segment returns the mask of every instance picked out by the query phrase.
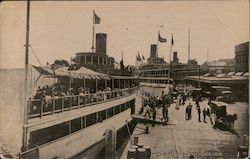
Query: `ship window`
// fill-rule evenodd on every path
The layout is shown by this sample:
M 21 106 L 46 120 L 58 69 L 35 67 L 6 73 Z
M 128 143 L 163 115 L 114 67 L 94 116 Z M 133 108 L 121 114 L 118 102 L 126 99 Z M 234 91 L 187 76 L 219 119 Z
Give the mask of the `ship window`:
M 111 107 L 112 108 L 109 108 L 107 113 L 109 114 L 107 114 L 109 119 L 111 117 L 114 115 L 113 112 L 113 107 Z
M 126 103 L 125 103 L 121 105 L 121 111 L 125 111 L 127 108 L 126 107 Z
M 131 109 L 131 114 L 134 114 L 135 112 L 135 99 L 134 99 L 129 102 L 129 106 Z
M 98 57 L 97 56 L 93 56 L 93 60 L 94 64 L 97 64 L 98 62 Z
M 82 117 L 82 124 L 81 122 L 82 126 L 82 129 L 86 127 L 86 116 Z
M 78 119 L 71 120 L 71 133 L 73 133 L 80 130 L 81 128 L 81 118 L 76 118 Z
M 101 57 L 99 58 L 100 62 L 99 60 L 100 64 L 103 64 L 103 57 Z
M 86 63 L 92 62 L 91 61 L 91 57 L 90 56 L 86 56 Z
M 96 113 L 92 113 L 94 114 L 87 115 L 86 118 L 86 127 L 88 127 L 96 123 L 97 122 Z
M 106 110 L 105 110 L 98 112 L 98 122 L 101 122 L 106 119 Z
M 67 135 L 69 134 L 69 122 L 66 122 L 59 124 L 46 128 L 34 131 L 30 133 L 29 148 L 32 148 L 37 146 L 42 145 L 49 142 L 57 139 Z
M 115 107 L 115 115 L 119 113 L 120 113 L 120 105 L 116 106 Z
M 131 100 L 129 104 L 131 105 L 129 105 L 130 107 L 135 105 L 135 99 L 134 99 L 132 100 Z
M 131 101 L 128 101 L 126 104 L 127 109 L 129 109 L 131 105 L 131 103 L 130 105 Z

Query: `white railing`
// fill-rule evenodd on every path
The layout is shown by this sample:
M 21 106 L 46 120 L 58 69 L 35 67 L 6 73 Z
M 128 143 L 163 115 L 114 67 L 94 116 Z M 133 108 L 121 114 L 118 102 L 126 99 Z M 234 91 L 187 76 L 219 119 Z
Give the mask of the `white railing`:
M 42 116 L 50 115 L 56 113 L 60 113 L 65 111 L 69 111 L 73 109 L 78 109 L 84 107 L 95 105 L 101 103 L 107 102 L 111 100 L 114 100 L 119 98 L 128 96 L 133 94 L 138 91 L 138 87 L 134 87 L 132 88 L 128 88 L 115 91 L 109 91 L 105 92 L 88 94 L 84 95 L 77 95 L 58 97 L 53 97 L 55 98 L 50 97 L 43 99 L 38 99 L 30 100 L 27 102 L 28 110 L 28 117 L 29 119 L 38 117 L 42 118 Z

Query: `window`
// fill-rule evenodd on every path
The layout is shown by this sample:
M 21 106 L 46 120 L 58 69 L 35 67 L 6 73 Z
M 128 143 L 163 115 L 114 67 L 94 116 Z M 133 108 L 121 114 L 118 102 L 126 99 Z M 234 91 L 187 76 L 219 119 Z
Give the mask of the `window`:
M 92 113 L 94 114 L 87 115 L 86 118 L 86 127 L 88 127 L 96 123 L 97 122 L 97 118 L 96 113 Z
M 112 107 L 107 110 L 107 114 L 108 118 L 112 117 L 114 115 L 113 111 L 113 107 Z
M 80 130 L 81 128 L 81 118 L 76 118 L 78 119 L 71 120 L 71 133 L 73 133 Z
M 82 129 L 86 127 L 86 116 L 82 117 L 81 121 L 82 119 L 82 124 L 81 122 L 82 126 Z
M 101 122 L 106 119 L 106 110 L 105 110 L 98 112 L 98 122 Z
M 44 144 L 62 137 L 68 135 L 69 133 L 69 122 L 63 122 L 65 123 L 58 124 L 53 126 L 38 130 L 34 131 L 30 133 L 30 138 L 28 147 L 31 148 Z
M 115 115 L 120 113 L 120 105 L 116 106 L 115 107 Z
M 125 103 L 121 105 L 121 111 L 125 111 L 126 109 L 126 103 Z

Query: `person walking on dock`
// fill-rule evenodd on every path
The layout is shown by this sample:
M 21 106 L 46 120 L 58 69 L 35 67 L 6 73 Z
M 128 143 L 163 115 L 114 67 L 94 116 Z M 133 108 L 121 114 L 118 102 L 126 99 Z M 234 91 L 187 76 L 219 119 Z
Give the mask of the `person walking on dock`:
M 167 122 L 168 120 L 168 110 L 166 105 L 163 105 L 162 108 L 162 116 L 164 116 L 160 119 L 164 122 Z
M 156 126 L 155 125 L 156 115 L 156 110 L 154 108 L 153 112 L 152 116 L 153 115 L 152 127 Z
M 192 107 L 191 103 L 189 103 L 188 108 L 188 120 L 191 120 L 192 114 Z
M 205 107 L 202 112 L 203 112 L 203 122 L 206 123 L 206 118 L 207 110 L 206 112 Z
M 196 102 L 195 100 L 197 108 L 199 107 L 199 99 L 200 98 L 196 97 Z
M 213 123 L 210 109 L 208 107 L 207 109 L 207 116 L 209 117 L 211 125 L 213 125 Z
M 188 115 L 189 117 L 188 113 L 188 109 L 189 109 L 187 104 L 185 111 L 185 119 L 188 120 Z
M 200 116 L 201 114 L 201 110 L 199 105 L 197 109 L 198 113 L 198 121 L 201 122 Z
M 145 108 L 145 112 L 144 117 L 145 119 L 148 114 L 149 118 L 151 118 L 150 113 L 150 109 L 149 105 L 146 105 Z

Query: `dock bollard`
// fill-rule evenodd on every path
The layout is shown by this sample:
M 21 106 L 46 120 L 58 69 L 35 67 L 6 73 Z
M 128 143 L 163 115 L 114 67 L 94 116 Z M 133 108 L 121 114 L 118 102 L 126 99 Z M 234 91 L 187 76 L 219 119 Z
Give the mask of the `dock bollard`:
M 138 158 L 136 159 L 146 159 L 146 150 L 143 148 L 138 148 L 137 150 L 137 154 Z
M 136 149 L 136 151 L 139 147 L 137 145 L 133 145 L 129 148 Z
M 151 155 L 151 150 L 150 146 L 144 145 L 143 147 L 146 151 L 146 155 L 145 159 L 150 159 Z
M 137 145 L 139 148 L 143 148 L 144 144 L 142 143 L 137 143 Z
M 137 157 L 137 150 L 132 148 L 131 148 L 128 150 L 127 159 L 134 159 L 132 158 L 136 159 Z

